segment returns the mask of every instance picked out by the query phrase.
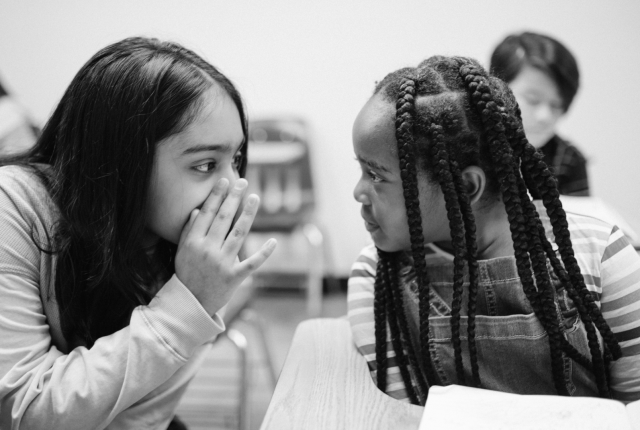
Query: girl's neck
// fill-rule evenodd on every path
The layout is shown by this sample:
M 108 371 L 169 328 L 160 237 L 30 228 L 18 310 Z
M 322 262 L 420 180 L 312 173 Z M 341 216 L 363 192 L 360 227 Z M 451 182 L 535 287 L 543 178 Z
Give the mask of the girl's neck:
M 486 260 L 500 257 L 513 256 L 514 252 L 509 223 L 504 204 L 500 201 L 478 208 L 474 207 L 473 209 L 476 226 L 477 260 Z M 446 242 L 436 242 L 435 244 L 442 249 L 450 253 L 454 253 L 450 241 Z

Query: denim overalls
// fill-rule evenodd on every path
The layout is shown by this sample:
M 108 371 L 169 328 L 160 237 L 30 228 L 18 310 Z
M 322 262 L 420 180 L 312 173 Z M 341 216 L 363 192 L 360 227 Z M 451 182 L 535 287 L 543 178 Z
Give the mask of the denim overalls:
M 518 276 L 515 257 L 502 257 L 479 262 L 475 340 L 478 353 L 478 362 L 482 388 L 522 394 L 557 394 L 553 381 L 548 336 L 535 315 L 526 297 Z M 430 312 L 431 358 L 441 385 L 457 384 L 453 346 L 451 339 L 450 316 L 453 282 L 453 263 L 427 265 L 431 286 Z M 584 326 L 578 317 L 577 310 L 556 277 L 551 273 L 552 280 L 556 290 L 556 305 L 560 311 L 565 335 L 569 342 L 581 353 L 591 359 Z M 414 272 L 412 266 L 403 264 L 400 274 L 406 312 L 412 339 L 419 357 L 421 353 L 418 340 L 418 298 Z M 565 380 L 569 394 L 577 396 L 599 396 L 593 374 L 565 356 Z M 468 274 L 465 281 L 460 324 L 460 331 L 467 384 L 471 382 L 471 369 L 469 361 L 467 337 L 467 312 Z

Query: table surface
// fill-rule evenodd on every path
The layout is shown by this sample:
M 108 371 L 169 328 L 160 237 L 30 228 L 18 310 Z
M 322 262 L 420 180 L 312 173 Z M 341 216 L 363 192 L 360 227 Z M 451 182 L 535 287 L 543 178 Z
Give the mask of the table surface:
M 378 390 L 371 377 L 365 361 L 356 348 L 352 340 L 350 327 L 347 319 L 311 319 L 301 323 L 296 330 L 292 344 L 260 430 L 315 429 L 347 430 L 406 429 L 418 429 L 424 408 L 395 400 Z

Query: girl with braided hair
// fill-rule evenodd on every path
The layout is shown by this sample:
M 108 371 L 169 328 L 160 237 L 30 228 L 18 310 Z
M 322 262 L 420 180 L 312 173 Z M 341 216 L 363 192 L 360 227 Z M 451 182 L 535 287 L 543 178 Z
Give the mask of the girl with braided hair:
M 624 401 L 640 399 L 640 258 L 618 228 L 593 218 L 565 213 L 558 197 L 557 182 L 523 131 L 519 108 L 506 83 L 488 74 L 474 59 L 436 56 L 424 61 L 418 68 L 404 68 L 385 76 L 359 114 L 353 126 L 353 146 L 363 174 L 353 191 L 374 244 L 365 248 L 354 265 L 349 281 L 349 317 L 355 343 L 366 359 L 377 387 L 392 397 L 424 405 L 430 385 L 460 384 L 514 393 L 612 397 Z

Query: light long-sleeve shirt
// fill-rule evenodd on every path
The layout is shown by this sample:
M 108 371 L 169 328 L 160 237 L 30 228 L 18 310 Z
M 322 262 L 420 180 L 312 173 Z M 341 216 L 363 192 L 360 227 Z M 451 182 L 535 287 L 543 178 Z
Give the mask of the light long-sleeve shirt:
M 180 397 L 202 361 L 212 339 L 224 330 L 224 323 L 216 313 L 212 318 L 175 275 L 160 289 L 148 305 L 135 308 L 128 326 L 110 335 L 98 339 L 90 349 L 79 347 L 69 350 L 62 334 L 53 286 L 54 278 L 55 256 L 40 251 L 36 243 L 51 234 L 57 213 L 44 186 L 34 174 L 18 166 L 0 167 L 0 429 L 165 429 L 172 417 Z

